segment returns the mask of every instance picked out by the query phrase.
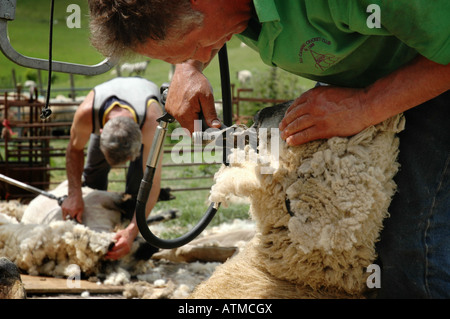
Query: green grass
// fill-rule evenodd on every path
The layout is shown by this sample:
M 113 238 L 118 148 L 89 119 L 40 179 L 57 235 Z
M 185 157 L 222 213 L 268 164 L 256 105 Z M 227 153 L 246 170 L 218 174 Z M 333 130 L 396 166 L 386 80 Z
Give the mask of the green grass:
M 42 0 L 17 0 L 16 19 L 8 23 L 9 38 L 12 45 L 18 52 L 26 56 L 47 59 L 48 54 L 50 1 Z M 72 0 L 59 0 L 55 2 L 54 25 L 54 38 L 53 59 L 75 63 L 96 64 L 104 59 L 89 43 L 89 35 L 87 11 L 87 1 L 74 1 L 81 6 L 82 20 L 81 29 L 69 29 L 66 24 L 66 18 L 70 13 L 66 12 L 67 5 L 75 2 Z M 29 69 L 18 66 L 3 56 L 0 56 L 0 85 L 4 88 L 12 88 L 12 69 L 15 69 L 17 81 L 22 83 L 29 78 L 36 78 L 37 74 L 36 70 Z M 56 79 L 54 83 L 55 87 L 69 87 L 69 78 L 67 74 L 55 73 Z M 87 86 L 92 79 L 77 76 L 76 79 L 81 84 L 86 81 Z M 46 72 L 42 72 L 43 82 L 46 82 L 47 75 Z

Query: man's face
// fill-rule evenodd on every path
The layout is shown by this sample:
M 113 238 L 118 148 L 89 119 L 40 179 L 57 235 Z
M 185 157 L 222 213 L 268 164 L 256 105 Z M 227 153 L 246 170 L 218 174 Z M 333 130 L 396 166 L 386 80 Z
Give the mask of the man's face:
M 167 41 L 163 44 L 153 40 L 149 40 L 144 44 L 137 48 L 137 52 L 143 55 L 156 59 L 163 60 L 172 64 L 176 64 L 184 62 L 191 59 L 206 63 L 210 61 L 212 57 L 225 43 L 231 39 L 233 32 L 229 33 L 212 28 L 202 27 L 195 28 L 183 36 L 176 36 L 171 41 Z
M 209 62 L 214 54 L 223 47 L 224 44 L 231 39 L 232 35 L 243 32 L 247 26 L 248 21 L 248 17 L 237 16 L 236 18 L 224 13 L 223 6 L 219 1 L 214 7 L 209 1 L 200 3 L 203 5 L 200 10 L 203 14 L 203 22 L 201 26 L 198 26 L 187 32 L 176 32 L 172 31 L 168 39 L 161 42 L 149 40 L 135 50 L 140 54 L 145 55 L 155 59 L 160 59 L 172 64 L 176 64 L 184 62 L 191 59 L 205 63 Z

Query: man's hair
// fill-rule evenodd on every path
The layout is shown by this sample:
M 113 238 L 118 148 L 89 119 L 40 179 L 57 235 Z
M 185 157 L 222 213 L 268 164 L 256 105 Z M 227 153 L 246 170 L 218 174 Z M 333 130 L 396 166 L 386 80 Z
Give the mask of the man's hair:
M 143 44 L 149 39 L 164 42 L 170 34 L 184 35 L 195 26 L 201 24 L 203 20 L 203 15 L 199 12 L 192 9 L 189 0 L 89 0 L 90 16 L 91 42 L 104 56 L 118 58 L 133 52 L 139 44 Z
M 137 123 L 132 119 L 128 117 L 123 117 L 119 116 L 108 120 L 104 126 L 100 136 L 100 149 L 103 153 L 108 163 L 112 166 L 124 163 L 129 160 L 133 161 L 140 155 L 142 142 L 142 133 Z

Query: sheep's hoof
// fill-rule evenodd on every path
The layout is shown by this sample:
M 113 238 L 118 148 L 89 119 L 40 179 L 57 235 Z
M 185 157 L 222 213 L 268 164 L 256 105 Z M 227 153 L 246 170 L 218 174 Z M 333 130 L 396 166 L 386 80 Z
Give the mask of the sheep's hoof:
M 0 299 L 26 299 L 26 291 L 22 282 L 19 271 L 16 265 L 4 257 L 0 257 Z

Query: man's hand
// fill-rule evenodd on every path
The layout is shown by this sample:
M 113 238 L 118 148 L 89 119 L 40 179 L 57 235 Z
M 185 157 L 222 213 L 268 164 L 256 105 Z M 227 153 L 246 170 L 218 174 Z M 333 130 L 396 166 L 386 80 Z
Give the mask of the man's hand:
M 211 127 L 220 128 L 220 122 L 217 116 L 214 104 L 214 97 L 212 92 L 212 88 L 208 80 L 201 71 L 202 67 L 200 63 L 195 61 L 190 61 L 177 65 L 175 73 L 171 83 L 166 104 L 166 109 L 168 113 L 175 117 L 182 127 L 187 129 L 192 133 L 194 130 L 194 120 L 198 120 L 201 111 L 207 123 Z
M 82 223 L 82 217 L 84 210 L 84 204 L 83 200 L 81 196 L 74 195 L 70 195 L 66 198 L 65 198 L 61 206 L 63 220 L 70 219 L 74 219 L 80 223 Z
M 364 90 L 323 86 L 314 88 L 308 91 L 303 94 L 293 102 L 286 112 L 284 119 L 280 123 L 281 136 L 290 146 L 299 145 L 314 140 L 328 138 L 335 136 L 349 136 L 358 133 L 370 125 L 370 120 L 366 111 L 362 99 Z
M 397 114 L 404 112 L 441 94 L 450 89 L 450 64 L 442 65 L 429 60 L 422 56 L 418 56 L 408 64 L 375 82 L 366 88 L 360 89 L 329 87 L 317 87 L 305 93 L 294 102 L 287 111 L 285 117 L 280 124 L 281 136 L 290 145 L 298 145 L 309 141 L 336 136 L 349 136 L 357 133 L 369 126 L 377 124 Z
M 108 259 L 117 260 L 128 254 L 130 251 L 135 238 L 136 238 L 136 232 L 128 227 L 126 229 L 120 230 L 116 232 L 115 239 L 116 240 L 115 244 L 105 256 Z

